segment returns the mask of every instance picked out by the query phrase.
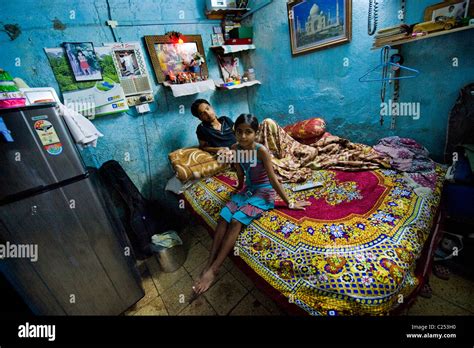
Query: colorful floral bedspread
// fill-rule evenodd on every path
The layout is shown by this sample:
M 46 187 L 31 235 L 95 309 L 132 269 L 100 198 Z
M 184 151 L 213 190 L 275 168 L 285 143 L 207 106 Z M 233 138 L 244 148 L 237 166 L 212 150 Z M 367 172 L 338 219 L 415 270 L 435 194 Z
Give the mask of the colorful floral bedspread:
M 322 182 L 324 186 L 291 194 L 297 198 L 304 198 L 313 204 L 304 211 L 294 211 L 277 204 L 276 209 L 266 212 L 241 232 L 236 244 L 239 256 L 260 276 L 294 303 L 313 315 L 384 315 L 399 305 L 419 284 L 414 273 L 416 262 L 430 233 L 436 211 L 439 204 L 444 173 L 442 167 L 435 167 L 438 179 L 431 194 L 418 196 L 408 184 L 401 173 L 384 169 L 360 172 L 347 172 L 327 170 L 314 171 L 314 180 Z M 234 172 L 228 171 L 223 174 L 199 181 L 184 193 L 186 200 L 211 228 L 215 228 L 221 209 L 229 199 L 236 176 Z M 284 185 L 289 188 L 295 184 Z

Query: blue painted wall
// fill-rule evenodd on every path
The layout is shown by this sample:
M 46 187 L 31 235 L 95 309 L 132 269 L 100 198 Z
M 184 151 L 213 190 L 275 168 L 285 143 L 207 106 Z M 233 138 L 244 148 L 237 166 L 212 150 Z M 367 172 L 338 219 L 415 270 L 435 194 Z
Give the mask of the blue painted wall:
M 211 102 L 219 115 L 226 115 L 234 119 L 241 113 L 249 113 L 247 90 L 218 91 L 174 98 L 170 90 L 158 85 L 154 79 L 150 62 L 148 60 L 148 69 L 152 77 L 152 81 L 156 103 L 150 106 L 153 112 L 140 116 L 132 109 L 128 113 L 98 118 L 93 121 L 96 126 L 105 136 L 99 140 L 97 148 L 83 151 L 83 157 L 88 165 L 97 166 L 110 159 L 119 161 L 137 186 L 145 196 L 160 199 L 165 199 L 164 188 L 168 179 L 174 175 L 168 160 L 168 153 L 176 149 L 197 144 L 195 130 L 200 121 L 190 114 L 190 105 L 197 98 L 206 98 Z M 43 47 L 58 47 L 64 41 L 92 41 L 96 46 L 106 42 L 113 42 L 112 31 L 105 24 L 108 16 L 106 0 L 83 0 L 75 1 L 53 0 L 0 1 L 0 24 L 19 24 L 23 33 L 12 42 L 5 33 L 0 32 L 0 66 L 15 76 L 24 79 L 31 87 L 52 86 L 59 92 L 58 86 L 44 52 Z M 219 25 L 207 20 L 199 24 L 143 25 L 151 22 L 178 21 L 194 21 L 204 19 L 205 0 L 147 0 L 110 0 L 111 17 L 119 22 L 132 22 L 138 26 L 116 28 L 117 39 L 121 41 L 141 41 L 143 50 L 148 58 L 142 37 L 146 35 L 163 35 L 169 31 L 178 31 L 184 34 L 201 34 L 211 77 L 218 78 L 220 74 L 215 55 L 210 51 L 212 26 Z M 66 27 L 62 30 L 53 28 L 55 18 Z M 185 107 L 185 115 L 179 113 L 181 104 Z M 15 66 L 16 58 L 21 58 L 21 66 Z M 130 161 L 125 161 L 126 152 L 130 153 Z M 75 19 L 70 18 L 70 11 L 75 11 Z M 148 164 L 150 164 L 151 179 L 150 181 Z
M 219 91 L 175 99 L 171 93 L 153 80 L 156 102 L 152 107 L 153 112 L 140 117 L 134 112 L 95 119 L 94 123 L 106 137 L 100 139 L 98 148 L 82 152 L 88 165 L 98 165 L 112 158 L 119 161 L 145 196 L 165 200 L 163 189 L 167 179 L 173 175 L 166 155 L 175 149 L 196 144 L 195 129 L 199 122 L 189 113 L 189 106 L 196 97 L 208 98 L 220 114 L 234 118 L 242 112 L 252 111 L 261 119 L 271 116 L 283 125 L 320 114 L 327 120 L 329 131 L 353 141 L 374 144 L 382 137 L 395 134 L 415 138 L 427 147 L 436 159 L 440 159 L 444 145 L 447 117 L 461 87 L 474 80 L 474 68 L 471 63 L 474 52 L 474 39 L 471 30 L 409 44 L 402 47 L 406 65 L 419 69 L 422 73 L 418 78 L 401 82 L 401 102 L 421 102 L 421 116 L 419 120 L 397 118 L 396 131 L 390 131 L 388 118 L 383 128 L 379 124 L 379 83 L 359 83 L 358 78 L 379 63 L 379 52 L 370 50 L 373 38 L 367 35 L 367 1 L 353 0 L 353 38 L 351 43 L 295 57 L 291 56 L 285 0 L 275 0 L 249 18 L 254 26 L 256 50 L 248 55 L 246 62 L 254 67 L 263 85 L 242 90 Z M 0 1 L 0 24 L 19 24 L 23 33 L 12 42 L 5 33 L 0 32 L 0 66 L 26 81 L 32 87 L 49 86 L 58 87 L 44 52 L 43 47 L 58 47 L 63 41 L 93 41 L 96 45 L 113 41 L 111 30 L 104 24 L 108 17 L 106 0 L 82 0 L 69 2 L 57 0 Z M 211 77 L 216 78 L 220 76 L 214 55 L 209 49 L 213 23 L 207 21 L 197 24 L 141 25 L 155 21 L 178 21 L 182 10 L 187 21 L 204 19 L 204 0 L 110 0 L 112 18 L 120 22 L 132 22 L 137 25 L 115 29 L 120 41 L 141 41 L 144 35 L 161 35 L 171 30 L 202 35 Z M 396 12 L 399 1 L 381 1 L 379 27 L 386 27 L 398 23 Z M 424 8 L 437 0 L 408 1 L 406 23 L 421 22 Z M 459 58 L 459 67 L 455 68 L 451 64 L 453 56 Z M 186 115 L 179 114 L 180 105 L 186 106 Z M 349 67 L 343 67 L 344 58 L 349 58 Z M 15 66 L 15 58 L 21 58 L 21 66 Z M 131 156 L 129 163 L 124 160 L 127 151 Z M 54 26 L 55 19 L 65 26 Z M 289 106 L 294 107 L 294 114 L 289 114 Z M 71 10 L 75 11 L 75 19 L 70 18 Z M 256 0 L 254 4 L 262 3 L 267 0 Z
M 322 115 L 327 121 L 330 133 L 355 141 L 373 145 L 382 137 L 393 135 L 414 138 L 428 148 L 434 158 L 440 161 L 444 148 L 448 113 L 454 104 L 460 88 L 474 81 L 474 31 L 470 30 L 407 44 L 401 47 L 405 60 L 404 64 L 422 71 L 418 78 L 400 81 L 400 102 L 419 102 L 422 109 L 418 121 L 408 117 L 397 117 L 395 130 L 390 130 L 390 118 L 386 116 L 384 126 L 379 125 L 380 97 L 380 82 L 360 83 L 357 79 L 379 64 L 380 50 L 371 50 L 373 38 L 367 35 L 367 18 L 368 0 L 353 0 L 352 31 L 351 43 L 292 57 L 290 45 L 286 1 L 274 0 L 271 4 L 263 8 L 252 17 L 257 48 L 250 58 L 258 77 L 264 83 L 257 89 L 251 90 L 249 103 L 251 111 L 261 118 L 272 117 L 282 124 L 287 124 L 316 115 Z M 397 12 L 400 5 L 400 0 L 381 0 L 379 9 L 379 28 L 387 27 L 398 24 Z M 405 22 L 410 24 L 422 21 L 425 7 L 440 1 L 434 0 L 407 1 L 407 16 Z M 459 67 L 452 67 L 452 57 L 458 57 Z M 349 58 L 349 66 L 343 66 L 344 58 Z M 266 0 L 258 0 L 262 5 Z M 294 108 L 294 114 L 288 113 Z

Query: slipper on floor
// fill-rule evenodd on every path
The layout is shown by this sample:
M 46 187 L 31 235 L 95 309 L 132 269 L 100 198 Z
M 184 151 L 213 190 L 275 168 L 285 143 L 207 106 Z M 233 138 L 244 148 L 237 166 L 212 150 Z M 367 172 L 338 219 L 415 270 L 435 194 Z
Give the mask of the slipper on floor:
M 433 291 L 429 283 L 425 283 L 421 289 L 419 295 L 425 298 L 431 298 L 432 296 Z
M 440 264 L 434 264 L 432 271 L 432 273 L 438 277 L 439 278 L 444 280 L 448 280 L 450 277 L 450 272 L 448 268 L 447 267 Z

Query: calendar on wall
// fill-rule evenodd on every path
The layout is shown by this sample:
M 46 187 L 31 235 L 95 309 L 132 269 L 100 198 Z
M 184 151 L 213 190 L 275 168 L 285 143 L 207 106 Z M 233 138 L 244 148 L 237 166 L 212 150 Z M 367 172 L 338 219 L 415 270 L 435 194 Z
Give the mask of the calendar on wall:
M 62 94 L 64 104 L 68 107 L 91 119 L 100 116 L 127 111 L 128 107 L 126 97 L 112 59 L 112 51 L 110 47 L 99 47 L 95 46 L 94 49 L 102 72 L 102 80 L 96 81 L 87 81 L 79 82 L 75 81 L 73 72 L 67 60 L 64 48 L 44 48 Z
M 139 42 L 127 42 L 125 43 L 104 43 L 104 45 L 112 50 L 112 58 L 123 89 L 128 101 L 129 106 L 135 105 L 137 97 L 144 96 L 146 97 L 147 101 L 153 100 L 152 89 L 151 84 L 145 62 L 144 56 Z

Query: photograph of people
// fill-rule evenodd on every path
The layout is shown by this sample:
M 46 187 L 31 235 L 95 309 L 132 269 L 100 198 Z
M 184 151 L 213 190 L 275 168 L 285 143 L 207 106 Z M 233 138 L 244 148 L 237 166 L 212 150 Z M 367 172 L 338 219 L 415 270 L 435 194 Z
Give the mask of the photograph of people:
M 101 68 L 93 46 L 92 42 L 80 42 L 76 43 L 64 43 L 67 58 L 69 62 L 76 81 L 78 82 L 83 81 L 93 81 L 102 80 Z
M 79 50 L 77 54 L 77 59 L 80 63 L 80 68 L 82 72 L 83 75 L 90 75 L 91 73 L 90 65 L 89 64 L 87 60 L 87 58 L 82 51 Z
M 124 77 L 136 76 L 141 74 L 139 69 L 137 60 L 135 54 L 133 50 L 125 50 L 123 51 L 117 51 L 116 54 L 117 60 L 120 65 L 120 72 L 123 78 Z

